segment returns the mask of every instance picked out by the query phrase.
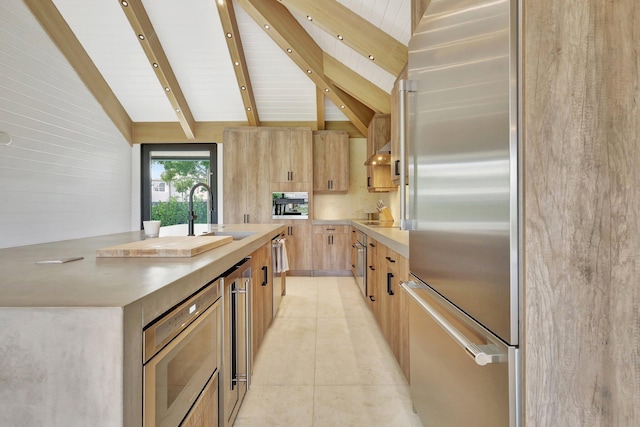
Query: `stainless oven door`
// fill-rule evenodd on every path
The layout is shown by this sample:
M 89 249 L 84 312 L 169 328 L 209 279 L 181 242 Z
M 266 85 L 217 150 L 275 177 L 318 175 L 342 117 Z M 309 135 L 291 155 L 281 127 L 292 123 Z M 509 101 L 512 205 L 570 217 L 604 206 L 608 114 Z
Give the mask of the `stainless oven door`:
M 144 427 L 175 427 L 180 424 L 219 366 L 220 335 L 219 330 L 221 319 L 221 299 L 217 300 L 190 325 L 149 361 L 144 367 L 144 397 L 143 423 Z

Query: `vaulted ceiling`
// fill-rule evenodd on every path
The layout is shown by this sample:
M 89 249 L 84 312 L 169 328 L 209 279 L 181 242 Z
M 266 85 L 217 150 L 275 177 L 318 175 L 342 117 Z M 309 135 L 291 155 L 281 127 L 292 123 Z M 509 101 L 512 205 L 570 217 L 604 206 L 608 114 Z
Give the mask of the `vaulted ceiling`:
M 30 0 L 24 0 L 128 141 L 132 143 L 152 142 L 217 141 L 226 126 L 308 126 L 314 129 L 342 128 L 365 136 L 373 114 L 390 112 L 390 90 L 406 63 L 411 26 L 411 0 Z

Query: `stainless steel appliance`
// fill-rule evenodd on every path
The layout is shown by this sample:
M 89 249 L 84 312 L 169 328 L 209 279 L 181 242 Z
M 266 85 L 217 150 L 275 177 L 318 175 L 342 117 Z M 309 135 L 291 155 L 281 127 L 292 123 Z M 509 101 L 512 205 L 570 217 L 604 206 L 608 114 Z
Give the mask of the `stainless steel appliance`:
M 518 0 L 441 0 L 430 3 L 409 44 L 409 79 L 403 86 L 408 93 L 410 266 L 412 280 L 403 286 L 412 298 L 410 306 L 410 340 L 411 390 L 414 406 L 425 426 L 449 427 L 467 425 L 499 427 L 520 425 L 520 323 L 518 147 L 518 34 Z
M 366 272 L 367 256 L 367 235 L 361 231 L 357 229 L 355 230 L 356 236 L 356 241 L 354 245 L 356 252 L 356 263 L 354 272 L 356 281 L 365 299 L 368 298 L 367 291 L 367 276 Z
M 283 251 L 285 243 L 284 232 L 273 239 L 271 244 L 272 250 L 272 283 L 273 287 L 272 292 L 272 316 L 275 318 L 284 293 L 283 280 L 286 280 L 282 277 L 286 274 L 286 268 L 283 264 Z
M 218 378 L 221 362 L 221 318 L 222 314 L 221 283 L 217 278 L 197 293 L 150 324 L 143 330 L 143 373 L 144 379 L 143 402 L 143 426 L 148 427 L 174 427 L 180 425 L 201 395 L 205 389 L 211 391 L 203 405 L 209 418 L 218 420 Z
M 272 192 L 272 219 L 308 219 L 309 197 L 308 192 Z
M 224 332 L 222 398 L 224 403 L 223 420 L 222 426 L 229 426 L 233 424 L 250 383 L 251 339 L 250 331 L 251 319 L 251 286 L 252 276 L 251 265 L 249 256 L 237 264 L 225 273 L 222 278 L 224 293 L 224 304 L 223 327 Z

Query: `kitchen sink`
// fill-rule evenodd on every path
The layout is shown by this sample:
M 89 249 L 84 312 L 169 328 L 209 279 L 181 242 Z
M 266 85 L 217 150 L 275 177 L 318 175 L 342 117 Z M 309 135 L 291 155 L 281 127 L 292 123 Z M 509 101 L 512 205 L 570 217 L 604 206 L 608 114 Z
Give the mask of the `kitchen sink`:
M 254 234 L 256 232 L 244 231 L 214 231 L 208 232 L 201 234 L 201 236 L 232 236 L 233 240 L 241 240 Z

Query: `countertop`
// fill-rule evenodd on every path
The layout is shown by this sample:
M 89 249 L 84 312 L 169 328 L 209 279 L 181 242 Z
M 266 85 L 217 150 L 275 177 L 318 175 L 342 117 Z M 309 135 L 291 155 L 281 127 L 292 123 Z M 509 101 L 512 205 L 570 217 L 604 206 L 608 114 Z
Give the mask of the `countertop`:
M 312 221 L 312 225 L 352 225 L 391 249 L 408 259 L 409 257 L 409 232 L 405 230 L 400 230 L 399 224 L 395 223 L 390 226 L 386 225 L 380 225 L 380 221 L 361 219 L 348 219 L 326 220 L 319 220 L 317 219 Z
M 254 232 L 249 237 L 226 244 L 190 258 L 96 258 L 96 249 L 145 239 L 144 232 L 138 231 L 10 248 L 0 250 L 0 307 L 124 307 L 156 292 L 167 293 L 159 296 L 161 300 L 179 301 L 222 273 L 240 259 L 262 246 L 282 230 L 285 226 L 265 224 L 240 224 L 236 225 L 224 225 L 223 232 Z M 186 225 L 163 228 L 160 235 L 187 235 Z M 76 255 L 85 259 L 61 264 L 36 264 L 36 261 L 75 257 Z M 196 234 L 210 231 L 210 225 L 197 225 Z M 170 292 L 166 289 L 180 282 L 179 289 Z

